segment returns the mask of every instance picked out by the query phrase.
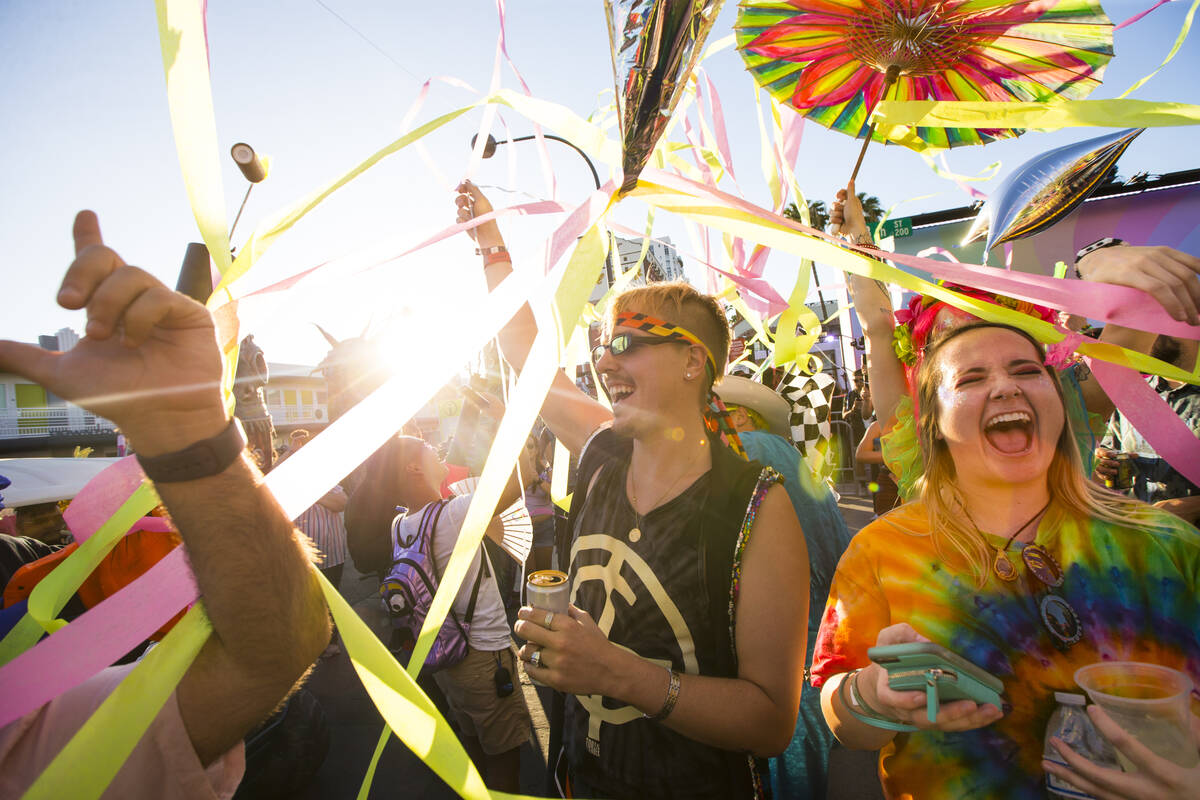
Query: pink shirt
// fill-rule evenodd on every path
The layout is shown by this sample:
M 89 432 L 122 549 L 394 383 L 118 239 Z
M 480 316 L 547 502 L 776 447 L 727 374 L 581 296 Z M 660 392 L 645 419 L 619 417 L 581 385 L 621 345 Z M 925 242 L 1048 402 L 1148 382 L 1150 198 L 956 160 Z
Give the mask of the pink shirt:
M 229 800 L 243 777 L 245 766 L 244 745 L 239 743 L 205 769 L 194 751 L 173 693 L 102 796 L 106 800 L 137 798 L 169 800 Z M 131 664 L 106 669 L 38 709 L 0 729 L 0 797 L 19 797 L 24 793 L 88 718 L 136 665 Z

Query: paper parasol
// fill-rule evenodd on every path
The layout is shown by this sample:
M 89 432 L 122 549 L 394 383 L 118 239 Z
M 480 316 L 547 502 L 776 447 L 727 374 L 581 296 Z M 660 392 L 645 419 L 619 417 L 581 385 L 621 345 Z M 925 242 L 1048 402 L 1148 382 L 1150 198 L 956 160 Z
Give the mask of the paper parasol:
M 533 523 L 522 499 L 518 501 L 498 515 L 502 523 L 503 531 L 500 547 L 519 563 L 524 564 L 532 548 L 533 540 Z M 474 492 L 479 479 L 476 475 L 450 484 L 448 488 L 458 497 Z
M 1030 236 L 1054 224 L 1076 208 L 1101 185 L 1109 171 L 1130 144 L 1144 129 L 1139 128 L 1117 132 L 1057 148 L 1024 163 L 1003 180 L 980 211 L 963 241 L 965 245 L 987 235 L 985 252 L 998 244 Z
M 632 189 L 652 150 L 666 128 L 687 78 L 698 59 L 705 40 L 717 18 L 723 0 L 604 0 L 613 64 L 617 104 L 622 135 L 624 181 L 621 192 Z
M 1047 102 L 1059 96 L 1075 100 L 1094 90 L 1112 53 L 1112 24 L 1094 0 L 763 0 L 742 0 L 736 27 L 739 50 L 756 81 L 776 98 L 822 125 L 858 137 L 886 141 L 886 133 L 867 126 L 870 113 L 881 99 L 904 100 Z M 942 148 L 983 143 L 1020 134 L 1012 129 L 917 128 L 915 134 L 923 146 Z

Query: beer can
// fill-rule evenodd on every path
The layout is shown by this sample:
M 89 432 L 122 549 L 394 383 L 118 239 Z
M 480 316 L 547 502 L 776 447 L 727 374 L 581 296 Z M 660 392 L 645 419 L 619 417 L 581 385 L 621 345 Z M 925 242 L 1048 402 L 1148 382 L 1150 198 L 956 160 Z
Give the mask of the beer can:
M 1131 488 L 1133 486 L 1135 475 L 1135 467 L 1132 454 L 1123 452 L 1116 455 L 1118 469 L 1117 484 L 1118 488 L 1123 490 Z
M 568 577 L 564 572 L 557 570 L 540 570 L 527 575 L 526 595 L 527 603 L 532 607 L 553 612 L 557 614 L 566 614 L 569 602 L 569 588 Z

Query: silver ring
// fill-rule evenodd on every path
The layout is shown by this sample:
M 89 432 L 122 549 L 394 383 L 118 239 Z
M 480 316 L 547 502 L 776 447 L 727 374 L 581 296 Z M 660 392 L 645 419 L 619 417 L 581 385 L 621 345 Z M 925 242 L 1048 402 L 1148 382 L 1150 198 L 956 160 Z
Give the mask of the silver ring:
M 542 653 L 540 649 L 534 651 L 530 658 L 529 662 L 533 667 L 537 668 L 541 668 L 541 657 Z
M 544 627 L 551 630 L 552 623 L 554 616 L 554 612 L 547 610 L 545 620 Z

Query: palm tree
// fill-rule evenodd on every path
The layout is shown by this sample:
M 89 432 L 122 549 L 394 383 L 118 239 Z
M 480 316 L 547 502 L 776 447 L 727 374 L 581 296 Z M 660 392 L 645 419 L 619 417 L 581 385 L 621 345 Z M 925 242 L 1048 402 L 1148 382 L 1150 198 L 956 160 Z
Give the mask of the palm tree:
M 828 209 L 823 201 L 816 200 L 808 203 L 810 226 L 823 231 L 829 223 Z M 792 202 L 782 211 L 783 215 L 797 222 L 802 221 L 800 212 L 796 203 Z
M 864 192 L 859 192 L 857 196 L 862 207 L 865 220 L 870 228 L 874 229 L 876 225 L 880 222 L 885 212 L 878 198 L 868 195 Z

